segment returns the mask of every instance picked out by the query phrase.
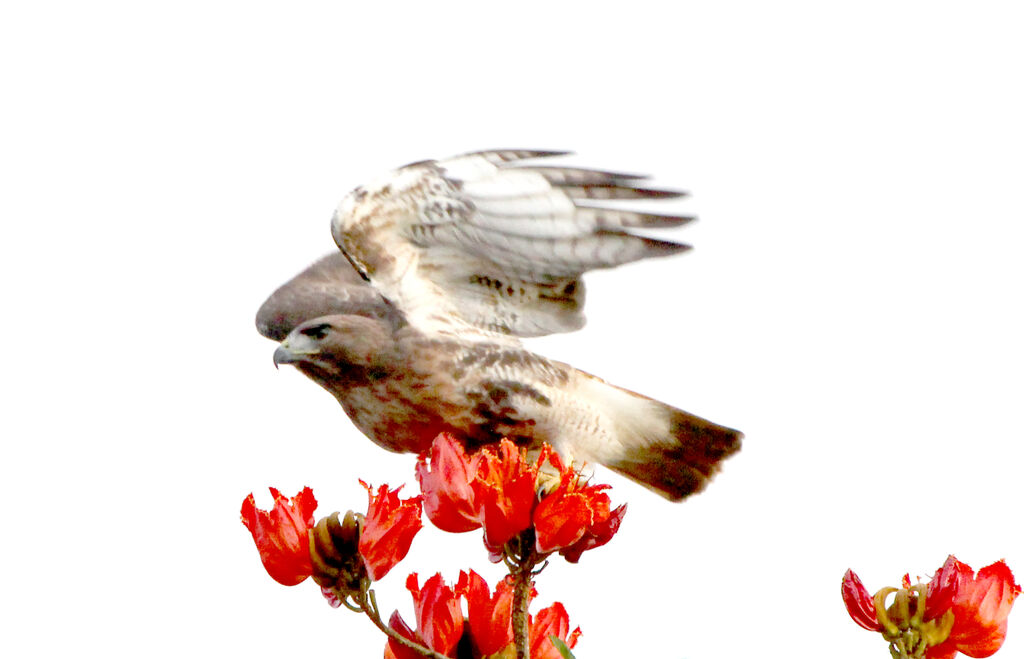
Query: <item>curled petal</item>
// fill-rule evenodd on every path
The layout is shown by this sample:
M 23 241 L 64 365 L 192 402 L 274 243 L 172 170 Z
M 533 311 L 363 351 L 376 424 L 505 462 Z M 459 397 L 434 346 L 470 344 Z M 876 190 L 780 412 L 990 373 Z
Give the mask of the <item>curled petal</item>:
M 457 533 L 471 531 L 481 527 L 470 482 L 475 476 L 477 458 L 468 457 L 462 445 L 450 435 L 443 433 L 435 438 L 430 449 L 429 462 L 426 455 L 421 455 L 416 466 L 416 474 L 424 498 L 423 506 L 428 518 L 438 528 L 444 531 Z
M 873 599 L 864 586 L 859 577 L 849 568 L 844 575 L 842 583 L 842 598 L 852 620 L 865 629 L 871 631 L 882 632 L 882 627 L 878 619 Z
M 359 552 L 363 558 L 367 573 L 371 580 L 378 580 L 384 576 L 407 555 L 414 537 L 422 527 L 421 514 L 422 497 L 418 496 L 404 500 L 397 497 L 401 487 L 389 492 L 387 485 L 379 486 L 376 495 L 366 483 L 362 483 L 367 490 L 369 497 L 368 509 L 358 544 Z
M 308 532 L 313 525 L 313 516 L 317 503 L 311 489 L 306 487 L 291 499 L 283 496 L 276 488 L 269 488 L 274 500 L 274 506 L 269 512 L 256 508 L 253 494 L 246 496 L 241 509 L 241 518 L 244 525 L 248 528 L 259 551 L 262 563 L 270 576 L 283 585 L 292 586 L 300 583 L 313 573 L 309 552 Z
M 583 552 L 606 544 L 617 532 L 626 512 L 627 504 L 622 504 L 615 509 L 606 513 L 605 519 L 599 519 L 586 530 L 581 539 L 571 546 L 561 550 L 560 554 L 570 563 L 577 563 Z

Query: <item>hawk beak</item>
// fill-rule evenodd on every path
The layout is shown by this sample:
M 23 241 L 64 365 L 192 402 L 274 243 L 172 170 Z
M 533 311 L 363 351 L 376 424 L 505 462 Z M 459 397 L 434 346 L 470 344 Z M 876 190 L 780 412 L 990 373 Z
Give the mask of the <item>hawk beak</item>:
M 275 351 L 273 357 L 275 368 L 282 364 L 293 364 L 299 362 L 306 362 L 310 361 L 310 357 L 319 354 L 320 349 L 316 342 L 305 336 L 300 334 L 296 335 L 289 335 L 278 347 Z
M 273 354 L 273 361 L 276 369 L 281 364 L 290 364 L 301 360 L 301 355 L 292 352 L 285 344 L 280 344 Z

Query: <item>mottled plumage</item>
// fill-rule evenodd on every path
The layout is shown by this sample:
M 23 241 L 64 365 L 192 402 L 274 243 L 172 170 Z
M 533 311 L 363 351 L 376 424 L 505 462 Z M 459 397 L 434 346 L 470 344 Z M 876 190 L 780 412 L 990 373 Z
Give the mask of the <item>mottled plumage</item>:
M 332 234 L 342 252 L 325 257 L 276 291 L 256 314 L 259 332 L 281 342 L 274 363 L 290 363 L 333 394 L 359 429 L 385 449 L 421 453 L 439 431 L 448 431 L 472 447 L 507 437 L 532 448 L 545 440 L 570 459 L 603 464 L 676 501 L 703 488 L 722 460 L 739 449 L 741 434 L 525 350 L 517 337 L 575 330 L 583 325 L 583 272 L 681 251 L 688 246 L 630 234 L 631 228 L 676 226 L 690 218 L 620 210 L 585 201 L 679 196 L 674 192 L 643 188 L 637 176 L 581 169 L 522 164 L 518 161 L 561 154 L 531 151 L 492 151 L 409 165 L 347 195 L 332 220 Z

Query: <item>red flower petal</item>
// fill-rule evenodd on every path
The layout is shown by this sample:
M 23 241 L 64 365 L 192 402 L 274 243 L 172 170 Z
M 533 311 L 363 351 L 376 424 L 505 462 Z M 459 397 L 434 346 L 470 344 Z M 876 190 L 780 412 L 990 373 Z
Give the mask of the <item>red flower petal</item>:
M 477 517 L 473 491 L 470 484 L 476 473 L 475 458 L 468 457 L 462 445 L 450 435 L 443 433 L 435 438 L 430 450 L 429 467 L 426 455 L 421 455 L 416 466 L 416 474 L 424 499 L 424 510 L 431 521 L 437 528 L 450 532 L 466 532 L 480 528 L 481 524 Z
M 479 518 L 484 527 L 485 542 L 489 548 L 500 547 L 531 525 L 533 509 L 536 502 L 536 485 L 537 467 L 528 463 L 523 455 L 511 441 L 502 439 L 498 454 L 486 449 L 481 452 L 475 479 L 471 483 Z
M 988 657 L 999 649 L 1004 641 L 1007 627 L 1007 619 L 1014 601 L 1021 591 L 1006 563 L 1000 561 L 983 568 L 974 576 L 970 567 L 961 563 L 962 569 L 961 582 L 953 602 L 954 626 L 949 639 L 961 653 L 974 658 Z
M 418 634 L 428 647 L 443 654 L 450 654 L 462 636 L 464 622 L 459 598 L 451 588 L 445 584 L 439 573 L 428 579 L 421 589 L 418 585 L 418 576 L 414 573 L 409 575 L 406 585 L 413 597 L 418 626 Z
M 358 547 L 371 580 L 378 580 L 384 576 L 407 555 L 414 537 L 422 527 L 421 514 L 422 497 L 418 496 L 404 501 L 397 496 L 402 486 L 390 492 L 387 485 L 380 486 L 375 496 L 370 486 L 360 481 L 367 490 L 369 498 L 368 508 Z
M 925 653 L 925 659 L 954 659 L 957 654 L 957 648 L 947 641 L 938 645 L 928 648 Z
M 342 600 L 336 595 L 334 591 L 326 587 L 321 587 L 321 594 L 332 608 L 340 608 L 342 604 Z
M 389 638 L 386 645 L 384 655 L 386 659 L 422 659 L 423 655 L 416 651 L 400 643 Z M 403 637 L 422 645 L 423 641 L 416 632 L 409 627 L 396 609 L 389 619 L 389 627 Z
M 857 575 L 849 568 L 844 575 L 842 583 L 842 597 L 850 617 L 859 625 L 865 629 L 878 632 L 882 631 L 882 627 L 878 620 L 872 596 L 868 592 Z
M 570 635 L 569 630 L 569 618 L 563 604 L 556 602 L 550 606 L 540 611 L 535 618 L 530 620 L 530 659 L 562 659 L 561 654 L 551 641 L 549 636 L 554 636 L 566 642 L 567 646 L 571 648 L 575 647 L 581 630 L 577 627 Z
M 950 555 L 928 584 L 926 596 L 925 620 L 932 620 L 941 616 L 951 607 L 960 579 L 963 566 L 970 572 L 970 567 L 958 561 L 954 556 Z
M 514 640 L 511 624 L 511 614 L 514 591 L 512 585 L 505 579 L 498 583 L 492 596 L 485 579 L 470 569 L 469 573 L 462 572 L 456 588 L 457 592 L 466 596 L 468 608 L 468 629 L 477 656 L 489 656 L 497 653 L 510 645 Z
M 541 553 L 550 553 L 570 546 L 579 541 L 595 519 L 595 502 L 582 491 L 567 491 L 567 487 L 562 487 L 541 499 L 532 518 L 536 531 L 536 550 Z M 608 496 L 600 493 L 604 498 L 604 504 L 607 514 Z
M 313 526 L 313 516 L 317 503 L 310 488 L 306 487 L 291 499 L 285 498 L 276 488 L 269 488 L 274 500 L 273 508 L 269 511 L 257 509 L 252 493 L 244 500 L 241 510 L 242 521 L 249 530 L 257 546 L 263 565 L 272 578 L 284 585 L 290 586 L 299 584 L 313 573 L 309 552 L 308 532 Z
M 606 544 L 617 532 L 627 509 L 627 504 L 622 504 L 608 514 L 606 519 L 597 521 L 586 531 L 581 539 L 573 545 L 559 552 L 569 563 L 577 563 L 583 552 Z

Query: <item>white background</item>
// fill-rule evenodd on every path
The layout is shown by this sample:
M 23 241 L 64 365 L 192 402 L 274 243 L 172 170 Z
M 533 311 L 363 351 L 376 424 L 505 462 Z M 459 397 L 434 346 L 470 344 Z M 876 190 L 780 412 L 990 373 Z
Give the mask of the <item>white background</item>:
M 1007 3 L 850 2 L 693 3 L 420 3 L 25 3 L 0 10 L 3 338 L 5 353 L 3 432 L 3 641 L 6 656 L 105 656 L 376 657 L 384 639 L 357 615 L 327 608 L 311 582 L 287 590 L 267 578 L 237 512 L 246 493 L 314 486 L 324 513 L 366 505 L 356 480 L 412 482 L 412 457 L 385 454 L 356 432 L 331 397 L 292 369 L 272 369 L 273 346 L 252 328 L 255 309 L 276 286 L 333 247 L 327 223 L 337 201 L 353 186 L 406 162 L 488 147 L 573 148 L 577 164 L 656 174 L 657 184 L 687 188 L 693 197 L 664 210 L 697 213 L 701 221 L 674 234 L 697 248 L 685 256 L 589 276 L 589 325 L 580 333 L 530 343 L 534 349 L 747 433 L 746 444 L 704 495 L 675 506 L 602 471 L 630 511 L 617 539 L 572 567 L 557 559 L 539 579 L 540 606 L 560 598 L 583 631 L 579 657 L 888 657 L 881 639 L 852 625 L 839 598 L 840 577 L 852 565 L 872 590 L 935 570 L 951 551 L 976 567 L 1003 557 L 1024 577 L 1021 465 L 1024 120 L 1022 20 Z M 382 608 L 411 612 L 403 575 L 474 567 L 494 583 L 501 571 L 487 562 L 477 533 L 451 537 L 427 528 L 404 563 L 378 585 Z M 1002 657 L 1024 657 L 1024 614 L 1016 611 Z

